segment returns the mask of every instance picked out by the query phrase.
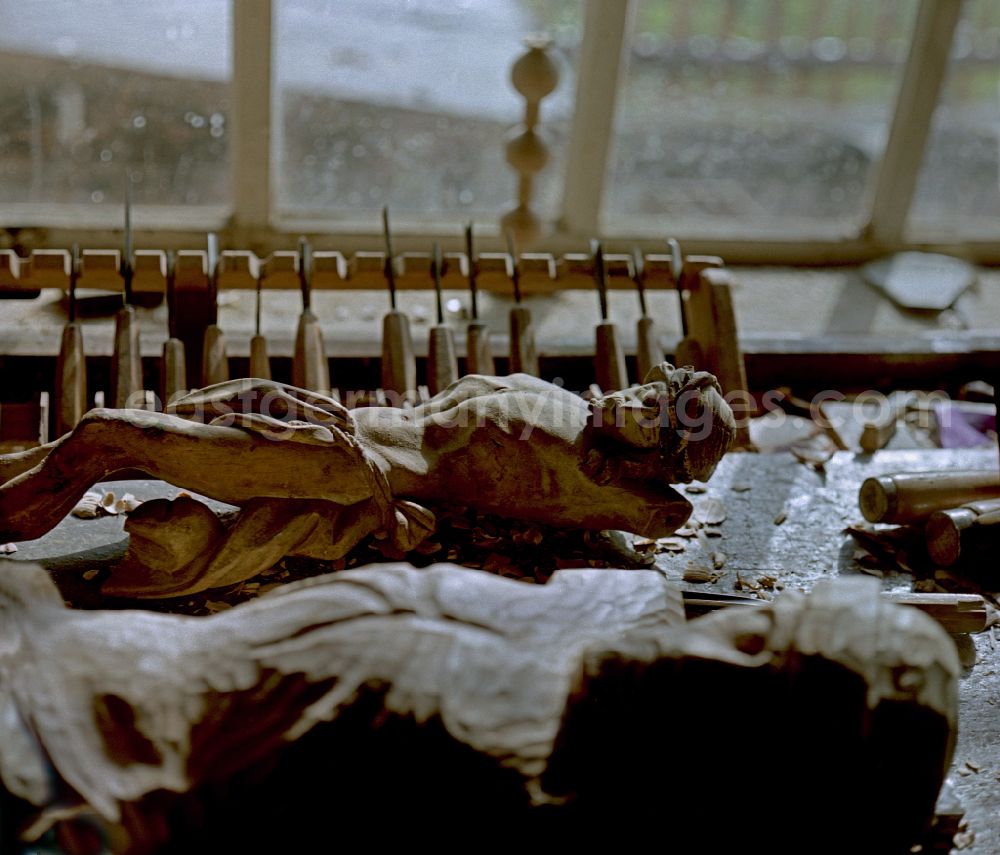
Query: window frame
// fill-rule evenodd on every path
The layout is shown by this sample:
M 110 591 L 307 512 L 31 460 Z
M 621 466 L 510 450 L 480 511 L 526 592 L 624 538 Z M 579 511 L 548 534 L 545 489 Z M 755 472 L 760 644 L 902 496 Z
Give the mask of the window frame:
M 722 239 L 674 232 L 688 253 L 719 255 L 729 263 L 815 265 L 860 263 L 896 250 L 915 249 L 955 253 L 979 263 L 1000 263 L 1000 243 L 986 238 L 910 234 L 906 224 L 957 26 L 966 0 L 920 0 L 885 150 L 875 168 L 866 223 L 856 233 L 799 235 L 790 238 L 741 236 Z M 217 230 L 224 245 L 266 252 L 288 248 L 302 232 L 321 240 L 335 231 L 338 248 L 345 252 L 379 248 L 381 237 L 376 224 L 276 214 L 273 48 L 274 0 L 232 0 L 233 67 L 231 133 L 232 208 L 135 207 L 134 220 L 139 246 L 155 232 L 157 248 L 182 248 L 203 243 L 205 230 Z M 626 232 L 603 226 L 601 212 L 612 152 L 616 101 L 620 91 L 635 0 L 583 0 L 584 11 L 577 86 L 559 217 L 543 242 L 546 252 L 575 251 L 593 235 L 647 249 L 661 248 L 666 234 Z M 78 205 L 6 205 L 0 213 L 4 222 L 33 231 L 31 243 L 40 246 L 116 244 L 120 238 L 119 214 L 110 210 L 97 212 Z M 397 218 L 394 237 L 400 250 L 419 249 L 427 236 L 456 226 L 442 217 Z M 479 231 L 482 250 L 503 250 L 503 241 L 494 224 L 483 223 Z

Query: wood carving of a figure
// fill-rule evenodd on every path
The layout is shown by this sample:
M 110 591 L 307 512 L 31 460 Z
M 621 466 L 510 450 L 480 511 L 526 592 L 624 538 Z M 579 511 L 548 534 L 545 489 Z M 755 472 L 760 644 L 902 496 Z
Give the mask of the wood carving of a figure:
M 532 585 L 457 566 L 372 565 L 291 584 L 218 615 L 199 619 L 132 610 L 69 610 L 43 569 L 17 562 L 0 572 L 0 781 L 13 799 L 7 832 L 34 839 L 54 823 L 71 827 L 89 817 L 102 826 L 115 853 L 329 852 L 350 839 L 410 848 L 416 838 L 443 850 L 486 844 L 522 847 L 545 841 L 585 851 L 599 841 L 637 849 L 652 842 L 665 852 L 907 853 L 929 819 L 951 755 L 957 709 L 958 657 L 949 635 L 928 616 L 882 599 L 877 580 L 858 578 L 822 584 L 807 597 L 794 591 L 767 605 L 731 609 L 686 623 L 679 592 L 657 571 L 563 570 L 546 585 Z
M 57 524 L 92 485 L 119 469 L 138 469 L 179 487 L 241 508 L 236 523 L 226 529 L 207 505 L 192 499 L 147 501 L 129 520 L 130 556 L 114 573 L 104 590 L 124 596 L 178 596 L 245 580 L 289 555 L 329 560 L 340 557 L 371 533 L 387 538 L 401 552 L 414 547 L 434 530 L 435 517 L 423 504 L 454 503 L 510 518 L 581 529 L 618 529 L 655 537 L 671 533 L 687 519 L 692 507 L 670 484 L 707 479 L 733 439 L 733 417 L 712 375 L 663 364 L 653 369 L 643 385 L 590 401 L 548 382 L 523 374 L 504 377 L 466 376 L 415 408 L 371 407 L 348 410 L 331 399 L 270 381 L 239 380 L 208 387 L 175 402 L 167 415 L 138 410 L 92 410 L 70 434 L 43 447 L 0 459 L 0 542 L 38 538 Z

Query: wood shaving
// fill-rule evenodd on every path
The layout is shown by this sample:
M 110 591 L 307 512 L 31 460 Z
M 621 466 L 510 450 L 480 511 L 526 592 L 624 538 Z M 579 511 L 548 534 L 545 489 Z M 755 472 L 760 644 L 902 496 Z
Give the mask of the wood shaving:
M 227 610 L 232 608 L 232 604 L 221 601 L 206 601 L 205 606 L 209 613 L 215 613 Z
M 683 552 L 686 548 L 686 544 L 683 539 L 675 537 L 665 537 L 657 540 L 656 543 L 659 551 L 672 552 Z
M 702 494 L 707 492 L 707 488 L 703 485 L 697 484 L 690 484 L 685 487 L 685 492 L 689 494 Z
M 682 578 L 684 582 L 697 584 L 706 583 L 715 583 L 722 575 L 705 567 L 692 562 L 687 565 Z
M 752 485 L 749 483 L 736 483 L 731 485 L 730 489 L 734 492 L 741 493 L 750 491 L 752 489 Z
M 14 543 L 2 543 L 0 546 L 0 555 L 8 555 L 17 552 L 18 548 Z
M 734 589 L 737 591 L 748 591 L 755 592 L 761 590 L 761 585 L 756 581 L 744 578 L 737 573 L 737 579 L 734 585 Z
M 704 532 L 705 536 L 709 538 L 720 538 L 724 535 L 720 529 L 713 527 L 705 527 Z
M 103 494 L 89 491 L 82 497 L 71 512 L 73 516 L 82 519 L 93 519 L 104 516 L 113 516 L 130 513 L 138 507 L 142 502 L 129 492 L 118 498 L 113 492 L 109 491 Z
M 761 589 L 771 591 L 783 589 L 783 586 L 776 577 L 769 575 L 762 575 L 757 578 L 756 582 Z
M 955 849 L 960 850 L 964 850 L 973 846 L 975 842 L 975 832 L 970 830 L 962 830 L 955 834 L 953 841 Z
M 786 521 L 787 517 L 787 512 L 782 509 L 775 517 L 773 521 L 773 525 L 781 525 Z
M 688 525 L 677 529 L 674 533 L 674 537 L 689 538 L 693 538 L 697 536 L 697 528 Z
M 725 521 L 727 517 L 727 513 L 724 504 L 717 499 L 709 499 L 695 509 L 695 515 L 698 520 L 705 525 L 718 525 Z
M 70 514 L 81 519 L 93 519 L 102 515 L 102 497 L 99 493 L 87 492 L 79 501 Z
M 723 552 L 714 552 L 710 555 L 714 567 L 717 569 L 721 569 L 725 564 L 727 560 L 727 555 Z

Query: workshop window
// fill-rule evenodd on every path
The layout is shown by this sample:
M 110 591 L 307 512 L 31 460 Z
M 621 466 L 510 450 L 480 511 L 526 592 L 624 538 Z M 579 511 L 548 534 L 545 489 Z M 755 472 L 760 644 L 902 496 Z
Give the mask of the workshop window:
M 389 203 L 396 214 L 494 217 L 510 203 L 517 180 L 504 163 L 504 136 L 523 110 L 523 103 L 508 83 L 511 65 L 523 51 L 524 34 L 544 29 L 556 33 L 570 51 L 580 36 L 580 1 L 564 4 L 478 0 L 421 0 L 404 3 L 309 0 L 279 0 L 275 3 L 277 128 L 277 205 L 280 213 L 339 216 L 375 224 L 381 207 Z M 572 109 L 573 83 L 570 64 L 565 62 L 558 93 L 546 101 L 543 117 L 554 157 L 539 179 L 539 211 L 550 220 L 556 214 L 567 120 Z
M 627 53 L 627 70 L 620 99 L 606 221 L 618 230 L 641 229 L 644 223 L 695 234 L 791 234 L 857 231 L 867 214 L 867 195 L 874 168 L 882 155 L 917 5 L 911 0 L 896 2 L 774 2 L 770 0 L 703 0 L 697 4 L 668 0 L 639 0 Z
M 127 173 L 131 174 L 136 205 L 228 205 L 230 193 L 228 129 L 230 68 L 230 6 L 227 0 L 161 0 L 157 4 L 115 2 L 111 0 L 29 0 L 3 12 L 0 44 L 0 204 L 16 205 L 18 214 L 27 214 L 21 203 L 49 205 L 121 206 Z
M 619 240 L 661 241 L 668 232 L 699 251 L 719 253 L 732 262 L 765 257 L 774 263 L 859 259 L 927 240 L 981 261 L 997 260 L 991 225 L 1000 211 L 997 144 L 1000 5 L 990 0 L 545 0 L 164 0 L 156 4 L 103 0 L 26 0 L 4 17 L 0 35 L 0 219 L 4 225 L 69 225 L 85 237 L 120 222 L 125 172 L 132 173 L 139 228 L 156 223 L 162 233 L 237 226 L 241 239 L 282 246 L 301 229 L 339 230 L 369 241 L 378 235 L 378 210 L 389 204 L 400 236 L 476 218 L 484 241 L 499 245 L 497 221 L 513 200 L 518 177 L 504 161 L 504 135 L 523 118 L 523 102 L 509 84 L 510 65 L 522 51 L 524 35 L 547 30 L 561 73 L 559 88 L 542 104 L 541 119 L 551 158 L 535 181 L 532 207 L 550 226 L 550 239 L 567 247 L 596 234 Z
M 936 236 L 956 232 L 988 239 L 995 236 L 1000 215 L 1000 64 L 1000 4 L 993 0 L 967 0 L 952 48 L 944 88 L 935 112 L 930 136 L 910 217 L 910 226 L 915 233 Z

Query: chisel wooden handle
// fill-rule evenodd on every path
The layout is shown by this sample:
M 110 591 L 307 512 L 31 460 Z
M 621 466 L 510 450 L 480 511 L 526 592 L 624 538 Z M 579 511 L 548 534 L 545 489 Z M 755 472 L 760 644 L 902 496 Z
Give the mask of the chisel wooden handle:
M 452 329 L 444 325 L 436 325 L 429 330 L 429 341 L 427 374 L 429 391 L 432 396 L 437 394 L 458 379 L 457 357 Z
M 70 322 L 64 327 L 57 364 L 57 386 L 56 423 L 57 435 L 60 436 L 72 430 L 80 420 L 87 408 L 87 400 L 86 365 L 83 344 L 82 329 L 78 323 Z
M 1000 547 L 1000 499 L 969 503 L 957 508 L 937 511 L 928 518 L 925 530 L 926 543 L 930 557 L 937 565 L 950 566 L 962 559 L 967 560 L 983 558 L 995 563 L 997 552 Z
M 206 327 L 203 339 L 202 360 L 202 386 L 208 386 L 228 381 L 230 378 L 225 334 L 217 324 L 211 324 Z
M 393 309 L 386 313 L 383 319 L 381 378 L 382 388 L 397 395 L 404 396 L 416 393 L 416 364 L 408 319 L 402 311 Z
M 659 338 L 659 333 L 655 320 L 647 315 L 639 318 L 636 329 L 637 335 L 636 364 L 637 363 L 638 382 L 643 383 L 651 368 L 665 361 L 665 356 Z
M 693 338 L 687 336 L 678 342 L 674 358 L 677 366 L 690 366 L 696 369 L 705 370 L 705 358 L 700 346 Z
M 250 377 L 264 379 L 271 379 L 271 371 L 268 351 L 266 337 L 261 335 L 256 335 L 251 338 L 250 345 L 250 362 L 249 369 Z
M 187 385 L 186 356 L 184 343 L 180 339 L 174 338 L 168 338 L 164 343 L 162 361 L 162 381 L 161 386 L 162 404 L 165 406 L 173 401 L 175 397 L 185 394 L 188 390 Z
M 950 472 L 903 473 L 869 478 L 863 482 L 859 495 L 859 507 L 867 521 L 904 525 L 923 521 L 936 511 L 957 507 L 972 502 L 1000 497 L 1000 474 L 995 470 L 962 470 Z
M 312 312 L 307 310 L 300 315 L 297 331 L 293 364 L 293 385 L 322 394 L 329 394 L 331 389 L 329 370 L 320 324 Z
M 616 325 L 612 322 L 604 321 L 596 326 L 595 373 L 596 382 L 604 392 L 618 391 L 629 386 L 624 353 L 618 334 Z
M 536 376 L 540 373 L 535 341 L 534 330 L 530 310 L 521 306 L 515 306 L 510 311 L 510 373 L 524 373 Z
M 116 313 L 114 348 L 111 369 L 111 383 L 114 408 L 123 408 L 128 406 L 141 407 L 141 402 L 134 396 L 143 389 L 143 382 L 139 329 L 139 325 L 133 306 L 124 306 Z
M 488 329 L 483 323 L 470 323 L 467 332 L 467 373 L 494 376 L 496 372 Z

